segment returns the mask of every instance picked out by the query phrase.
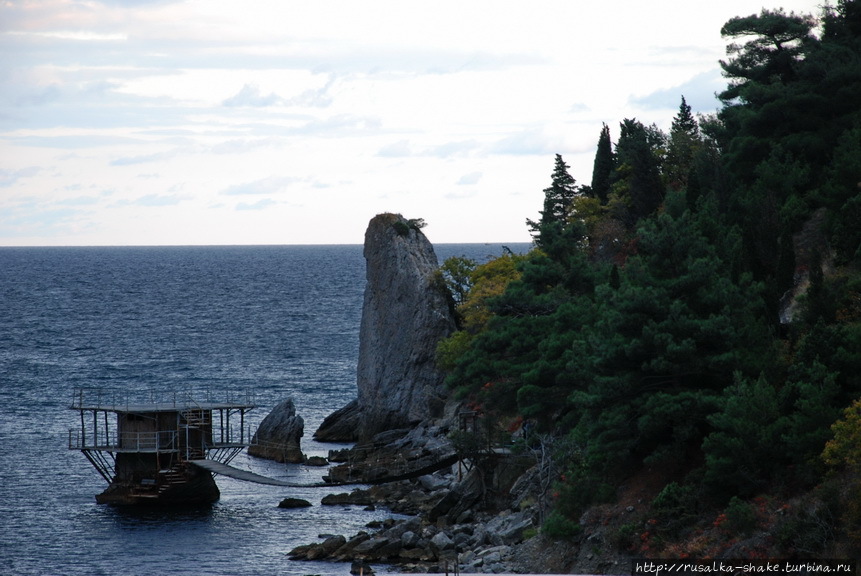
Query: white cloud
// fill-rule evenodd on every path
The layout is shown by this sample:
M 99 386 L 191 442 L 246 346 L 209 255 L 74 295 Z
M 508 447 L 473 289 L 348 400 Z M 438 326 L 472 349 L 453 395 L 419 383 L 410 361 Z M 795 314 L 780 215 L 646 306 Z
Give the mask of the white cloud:
M 460 186 L 467 186 L 477 184 L 483 175 L 483 172 L 472 172 L 463 175 L 457 180 L 456 184 Z
M 378 150 L 377 155 L 382 157 L 395 158 L 412 156 L 412 150 L 409 141 L 405 139 L 402 139 L 384 146 Z
M 124 41 L 128 39 L 128 35 L 121 33 L 101 33 L 86 31 L 76 31 L 63 30 L 59 31 L 34 32 L 33 35 L 39 37 L 66 39 L 78 41 L 94 41 L 99 42 L 120 41 Z M 12 34 L 16 34 L 14 31 Z
M 696 112 L 714 111 L 713 93 L 723 88 L 716 61 L 725 55 L 719 28 L 729 17 L 760 12 L 761 4 L 746 0 L 705 3 L 674 0 L 656 3 L 622 0 L 587 3 L 558 0 L 500 4 L 491 0 L 406 3 L 396 0 L 297 2 L 262 0 L 240 5 L 229 1 L 113 0 L 82 2 L 44 0 L 6 3 L 0 7 L 0 183 L 0 244 L 249 243 L 361 243 L 366 222 L 378 211 L 395 211 L 426 219 L 433 241 L 528 241 L 523 221 L 537 214 L 556 152 L 564 156 L 577 180 L 587 183 L 602 122 L 614 128 L 626 116 L 668 126 L 683 94 Z M 784 0 L 786 10 L 815 11 L 819 0 Z
M 322 108 L 330 106 L 333 102 L 333 97 L 330 91 L 335 83 L 335 75 L 330 75 L 326 83 L 322 87 L 308 89 L 293 97 L 285 101 L 286 105 L 306 107 L 317 107 Z
M 124 201 L 120 202 L 119 205 L 132 205 L 144 207 L 156 207 L 175 206 L 190 199 L 189 196 L 177 194 L 146 194 L 130 202 Z
M 296 183 L 299 179 L 288 177 L 278 177 L 274 176 L 267 178 L 245 183 L 238 184 L 227 187 L 221 193 L 225 195 L 234 196 L 257 195 L 279 194 L 285 191 L 291 185 Z
M 458 201 L 475 198 L 479 195 L 473 190 L 466 190 L 461 189 L 446 193 L 444 196 L 446 200 Z
M 18 182 L 19 180 L 33 176 L 39 173 L 40 168 L 36 167 L 27 167 L 16 170 L 10 170 L 0 169 L 0 187 L 8 187 Z
M 77 196 L 77 197 L 60 200 L 55 204 L 62 206 L 92 206 L 101 202 L 101 198 L 97 196 Z
M 678 109 L 681 101 L 681 97 L 684 96 L 687 104 L 693 109 L 702 113 L 708 113 L 716 111 L 721 106 L 715 94 L 725 89 L 726 83 L 717 68 L 697 75 L 678 85 L 656 91 L 644 96 L 633 96 L 630 103 L 648 110 L 659 110 Z
M 274 200 L 266 198 L 250 204 L 242 202 L 236 205 L 236 210 L 242 211 L 251 210 L 264 210 L 276 204 Z
M 540 128 L 536 127 L 517 132 L 498 140 L 489 147 L 490 151 L 497 154 L 514 155 L 552 155 L 564 151 L 567 147 L 560 138 L 548 135 Z
M 276 146 L 278 141 L 270 137 L 265 138 L 249 138 L 231 139 L 220 142 L 210 147 L 209 151 L 215 154 L 243 154 L 255 151 L 261 148 Z
M 223 106 L 234 107 L 248 106 L 257 107 L 264 107 L 280 105 L 284 103 L 284 99 L 273 92 L 266 95 L 262 94 L 259 87 L 253 84 L 245 84 L 241 90 L 233 96 L 223 101 Z
M 110 161 L 110 165 L 115 166 L 124 166 L 140 164 L 161 162 L 173 158 L 182 152 L 181 150 L 177 149 L 167 151 L 163 151 L 147 154 L 133 156 L 121 157 Z
M 442 145 L 434 146 L 429 152 L 429 154 L 443 158 L 458 156 L 464 156 L 469 154 L 473 151 L 480 147 L 480 143 L 474 139 L 466 140 L 448 142 Z

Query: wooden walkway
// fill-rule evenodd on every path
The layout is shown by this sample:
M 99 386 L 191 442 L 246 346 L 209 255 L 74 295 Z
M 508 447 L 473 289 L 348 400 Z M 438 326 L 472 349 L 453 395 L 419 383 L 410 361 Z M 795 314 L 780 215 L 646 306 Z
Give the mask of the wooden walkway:
M 360 485 L 374 485 L 414 478 L 432 473 L 445 467 L 455 464 L 458 460 L 457 455 L 448 455 L 428 465 L 413 470 L 402 470 L 384 477 L 372 479 L 356 479 L 341 481 L 310 483 L 293 483 L 272 478 L 236 468 L 210 459 L 201 459 L 189 460 L 190 463 L 216 474 L 231 477 L 235 479 L 262 484 L 298 488 L 325 487 Z
M 192 464 L 214 473 L 234 478 L 240 480 L 269 485 L 279 486 L 298 487 L 297 485 L 284 481 L 257 474 L 252 472 L 239 469 L 233 467 L 210 459 L 198 459 L 188 461 Z

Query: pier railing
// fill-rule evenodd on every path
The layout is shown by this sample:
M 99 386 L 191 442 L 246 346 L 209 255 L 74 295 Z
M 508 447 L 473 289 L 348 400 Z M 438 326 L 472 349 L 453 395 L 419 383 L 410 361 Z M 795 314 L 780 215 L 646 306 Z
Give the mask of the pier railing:
M 179 440 L 179 436 L 176 430 L 167 430 L 152 432 L 123 432 L 118 434 L 114 429 L 70 428 L 68 435 L 68 446 L 70 450 L 96 450 L 112 452 L 175 452 L 185 449 L 184 443 Z M 214 439 L 206 442 L 203 447 L 206 450 L 249 446 L 252 437 L 250 425 L 247 425 L 238 432 L 232 425 L 224 435 L 223 440 Z
M 177 432 L 173 430 L 150 432 L 125 432 L 117 434 L 114 430 L 89 429 L 73 428 L 69 430 L 69 450 L 97 450 L 117 452 L 123 451 L 128 452 L 169 452 L 178 450 Z
M 159 405 L 168 405 L 178 409 L 196 406 L 202 403 L 217 403 L 246 406 L 250 408 L 256 404 L 253 391 L 245 389 L 241 390 L 198 388 L 192 388 L 168 391 L 150 389 L 142 390 L 110 390 L 94 387 L 80 387 L 74 389 L 70 408 L 80 410 L 103 409 L 107 407 L 128 409 L 130 406 L 142 404 Z

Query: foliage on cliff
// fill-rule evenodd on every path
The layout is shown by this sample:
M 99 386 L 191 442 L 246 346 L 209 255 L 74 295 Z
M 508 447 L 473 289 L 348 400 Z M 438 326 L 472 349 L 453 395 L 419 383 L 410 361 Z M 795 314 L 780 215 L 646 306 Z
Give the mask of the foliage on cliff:
M 466 273 L 460 298 L 461 329 L 440 347 L 450 387 L 491 414 L 519 415 L 540 431 L 566 437 L 568 450 L 556 456 L 566 471 L 558 483 L 557 513 L 574 520 L 593 500 L 612 497 L 611 485 L 646 465 L 661 466 L 675 474 L 676 507 L 735 504 L 762 493 L 787 494 L 822 483 L 827 465 L 839 460 L 834 443 L 857 433 L 857 406 L 832 433 L 831 426 L 861 392 L 861 122 L 861 0 L 841 0 L 817 18 L 775 10 L 729 20 L 720 33 L 733 41 L 722 64 L 728 87 L 719 95 L 723 107 L 713 116 L 695 118 L 683 97 L 669 134 L 631 118 L 623 120 L 614 146 L 606 126 L 601 131 L 590 186 L 578 186 L 558 154 L 538 221 L 527 220 L 536 247 L 522 258 L 507 256 Z M 672 522 L 690 515 L 677 509 Z M 830 439 L 828 457 L 820 457 Z

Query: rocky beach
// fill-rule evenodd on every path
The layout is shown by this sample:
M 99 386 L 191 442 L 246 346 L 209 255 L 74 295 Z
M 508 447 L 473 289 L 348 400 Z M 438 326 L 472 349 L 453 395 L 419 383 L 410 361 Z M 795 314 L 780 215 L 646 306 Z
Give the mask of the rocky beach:
M 630 557 L 609 546 L 612 532 L 602 515 L 586 519 L 588 531 L 575 540 L 557 541 L 540 534 L 546 490 L 539 455 L 529 449 L 459 457 L 445 426 L 434 425 L 377 434 L 373 442 L 330 454 L 329 481 L 369 483 L 357 489 L 348 485 L 323 497 L 318 505 L 360 509 L 383 508 L 393 513 L 390 519 L 369 524 L 366 529 L 353 534 L 321 534 L 318 541 L 296 547 L 288 553 L 291 560 L 334 561 L 350 563 L 355 574 L 396 570 L 405 573 L 570 573 L 619 574 L 628 572 Z M 440 462 L 451 456 L 456 461 L 432 473 L 396 480 L 389 479 L 404 475 L 407 470 L 427 469 L 429 462 Z M 631 510 L 619 509 L 615 517 L 623 517 Z

